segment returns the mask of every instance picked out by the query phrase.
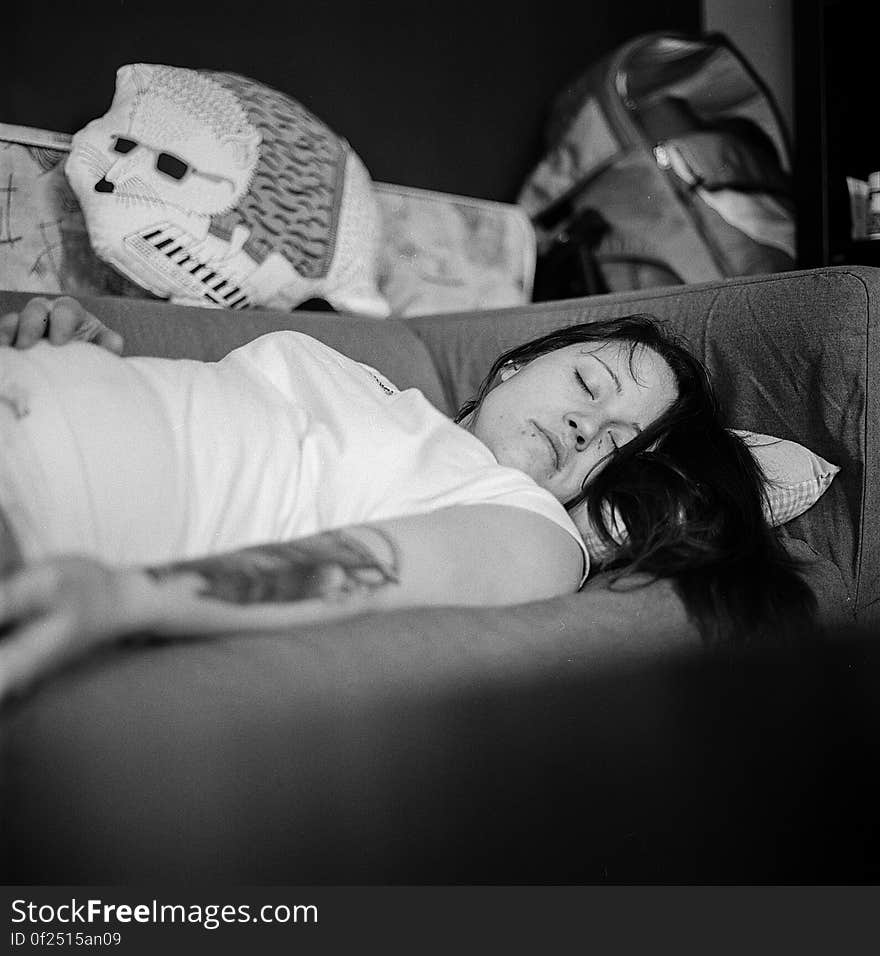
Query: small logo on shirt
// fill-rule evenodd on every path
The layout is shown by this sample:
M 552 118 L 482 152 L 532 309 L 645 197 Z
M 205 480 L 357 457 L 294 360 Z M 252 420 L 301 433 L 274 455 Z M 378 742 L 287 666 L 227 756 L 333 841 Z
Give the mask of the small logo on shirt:
M 392 395 L 396 393 L 396 389 L 389 386 L 389 384 L 381 380 L 376 374 L 371 371 L 371 376 L 379 387 L 388 395 Z

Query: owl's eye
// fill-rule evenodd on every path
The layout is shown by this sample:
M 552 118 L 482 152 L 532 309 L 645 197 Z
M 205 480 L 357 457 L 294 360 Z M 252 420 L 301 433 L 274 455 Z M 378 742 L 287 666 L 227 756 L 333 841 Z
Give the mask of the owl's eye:
M 114 138 L 113 149 L 116 153 L 123 154 L 127 154 L 137 147 L 137 142 L 127 138 L 119 136 Z
M 160 172 L 178 181 L 184 179 L 190 168 L 188 164 L 179 158 L 171 154 L 160 152 L 156 159 L 156 169 Z

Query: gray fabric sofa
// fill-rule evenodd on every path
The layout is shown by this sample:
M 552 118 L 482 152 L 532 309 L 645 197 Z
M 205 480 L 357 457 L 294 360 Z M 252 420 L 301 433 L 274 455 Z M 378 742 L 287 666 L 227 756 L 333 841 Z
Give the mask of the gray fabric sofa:
M 664 581 L 621 591 L 600 575 L 571 597 L 501 609 L 440 608 L 376 615 L 273 635 L 180 643 L 148 642 L 113 650 L 48 683 L 1 715 L 3 876 L 7 882 L 114 883 L 175 879 L 211 879 L 243 883 L 495 882 L 750 878 L 777 872 L 728 856 L 694 829 L 703 798 L 689 786 L 692 802 L 671 801 L 655 760 L 683 725 L 669 718 L 670 683 L 643 679 L 657 665 L 691 666 L 704 652 L 673 588 Z M 499 351 L 560 325 L 634 312 L 651 311 L 684 334 L 712 371 L 731 425 L 798 440 L 842 469 L 818 505 L 785 527 L 789 548 L 804 559 L 828 634 L 865 635 L 880 623 L 880 412 L 877 395 L 880 372 L 880 269 L 839 267 L 481 312 L 378 322 L 324 313 L 220 312 L 128 299 L 83 300 L 103 321 L 125 334 L 127 352 L 213 359 L 260 333 L 285 328 L 300 329 L 379 369 L 401 387 L 416 385 L 449 413 L 469 397 Z M 556 805 L 571 808 L 600 781 L 620 827 L 585 831 L 569 852 L 548 854 L 546 821 Z M 516 782 L 500 812 L 494 787 L 506 772 Z M 709 828 L 728 850 L 742 845 L 734 824 L 726 831 Z M 664 847 L 703 847 L 672 866 Z M 0 293 L 0 314 L 22 304 L 27 295 Z M 630 824 L 643 836 L 634 857 L 623 833 Z M 688 751 L 679 766 L 701 774 L 695 750 Z M 570 753 L 552 746 L 569 737 L 578 744 Z M 723 707 L 723 693 L 700 705 Z

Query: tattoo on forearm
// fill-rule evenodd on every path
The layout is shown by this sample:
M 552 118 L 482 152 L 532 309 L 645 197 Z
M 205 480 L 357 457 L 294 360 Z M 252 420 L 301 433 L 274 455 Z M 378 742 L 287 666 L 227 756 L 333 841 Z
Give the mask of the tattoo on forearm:
M 182 561 L 146 570 L 155 581 L 162 581 L 183 573 L 199 574 L 204 582 L 199 595 L 235 604 L 284 603 L 318 598 L 333 602 L 372 592 L 399 581 L 399 555 L 395 542 L 385 532 L 373 527 L 359 529 L 377 536 L 377 547 L 371 547 L 358 537 L 340 530 L 330 531 L 301 540 L 256 546 L 221 555 Z

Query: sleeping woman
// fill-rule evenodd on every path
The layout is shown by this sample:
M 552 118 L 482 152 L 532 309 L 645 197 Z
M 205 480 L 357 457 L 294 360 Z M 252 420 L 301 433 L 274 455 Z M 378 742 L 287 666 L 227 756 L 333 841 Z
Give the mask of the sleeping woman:
M 560 329 L 499 356 L 477 394 L 451 422 L 414 389 L 400 391 L 383 376 L 300 332 L 266 334 L 215 363 L 121 356 L 122 340 L 72 299 L 38 299 L 0 322 L 0 564 L 7 572 L 0 589 L 0 700 L 90 649 L 144 630 L 167 636 L 277 629 L 369 611 L 430 605 L 502 605 L 550 598 L 577 591 L 591 570 L 582 534 L 590 526 L 614 549 L 613 569 L 671 578 L 707 644 L 734 643 L 799 632 L 812 615 L 813 597 L 763 516 L 763 476 L 746 446 L 724 427 L 704 367 L 650 317 L 638 315 Z

